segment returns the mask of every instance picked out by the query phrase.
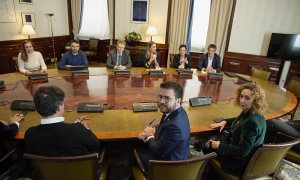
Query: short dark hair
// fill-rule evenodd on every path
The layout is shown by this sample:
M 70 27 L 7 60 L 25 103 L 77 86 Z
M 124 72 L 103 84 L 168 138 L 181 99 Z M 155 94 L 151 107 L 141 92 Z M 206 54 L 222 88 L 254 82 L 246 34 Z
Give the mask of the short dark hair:
M 160 88 L 165 89 L 173 89 L 175 94 L 175 97 L 178 98 L 182 98 L 183 96 L 183 88 L 176 82 L 170 81 L 166 81 L 168 82 L 164 82 L 160 84 Z
M 36 106 L 37 111 L 41 116 L 46 117 L 50 116 L 56 113 L 59 108 L 59 105 L 62 105 L 64 101 L 65 93 L 59 87 L 53 86 L 40 86 L 35 93 L 34 98 L 35 108 Z
M 71 45 L 73 43 L 80 44 L 78 40 L 71 40 L 70 43 Z
M 179 52 L 181 48 L 184 47 L 186 50 L 187 48 L 185 44 L 181 44 L 179 47 Z
M 208 47 L 208 49 L 212 48 L 216 50 L 217 49 L 216 45 L 212 44 L 211 43 Z

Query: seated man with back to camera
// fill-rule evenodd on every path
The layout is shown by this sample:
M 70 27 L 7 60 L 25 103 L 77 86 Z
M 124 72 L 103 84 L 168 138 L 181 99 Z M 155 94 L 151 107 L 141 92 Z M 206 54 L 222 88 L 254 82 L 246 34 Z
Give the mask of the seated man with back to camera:
M 198 63 L 197 69 L 204 72 L 213 73 L 219 73 L 221 70 L 220 56 L 219 55 L 215 53 L 217 48 L 216 47 L 214 44 L 210 44 L 208 47 L 208 51 L 207 53 L 202 55 L 199 60 Z
M 64 100 L 65 94 L 59 87 L 51 86 L 42 86 L 35 92 L 34 99 L 35 106 L 37 111 L 42 117 L 41 124 L 30 128 L 26 131 L 25 136 L 25 140 L 27 152 L 34 154 L 52 156 L 65 156 L 80 155 L 100 152 L 100 144 L 97 138 L 93 133 L 88 127 L 87 122 L 88 118 L 84 116 L 79 118 L 73 123 L 65 123 L 63 115 L 64 113 Z
M 72 40 L 71 43 L 71 51 L 66 52 L 62 57 L 59 63 L 58 68 L 58 69 L 65 70 L 66 70 L 70 67 L 75 66 L 81 66 L 85 68 L 83 69 L 88 69 L 88 65 L 89 66 L 87 58 L 83 51 L 80 50 L 80 46 L 79 41 L 75 40 Z
M 123 70 L 131 68 L 132 64 L 131 62 L 130 53 L 129 51 L 125 49 L 126 43 L 126 42 L 122 40 L 118 40 L 116 45 L 116 49 L 113 50 L 108 53 L 107 63 L 107 67 L 113 69 L 119 70 Z
M 178 83 L 174 82 L 165 82 L 160 85 L 160 89 L 158 97 L 158 105 L 163 115 L 159 125 L 155 127 L 147 126 L 142 133 L 141 132 L 138 136 L 139 139 L 144 141 L 147 146 L 139 150 L 138 151 L 141 159 L 145 168 L 147 169 L 149 165 L 149 160 L 183 160 L 188 159 L 189 155 L 190 126 L 188 117 L 185 111 L 181 106 L 182 99 L 183 95 L 183 89 Z

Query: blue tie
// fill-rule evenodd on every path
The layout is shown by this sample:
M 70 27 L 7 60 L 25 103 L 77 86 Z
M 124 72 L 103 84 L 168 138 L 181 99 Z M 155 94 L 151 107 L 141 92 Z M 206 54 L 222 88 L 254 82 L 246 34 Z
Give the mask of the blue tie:
M 121 65 L 121 54 L 118 54 L 117 62 L 117 66 Z

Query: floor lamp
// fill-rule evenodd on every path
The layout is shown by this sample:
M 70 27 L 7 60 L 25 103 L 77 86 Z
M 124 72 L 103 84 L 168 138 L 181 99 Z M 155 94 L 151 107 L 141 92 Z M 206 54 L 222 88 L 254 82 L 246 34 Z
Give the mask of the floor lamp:
M 52 60 L 50 61 L 55 63 L 55 67 L 57 62 L 57 61 L 55 49 L 55 46 L 53 32 L 53 27 L 52 16 L 55 16 L 53 15 L 55 14 L 51 13 L 46 14 L 49 16 L 50 22 L 51 35 L 52 39 L 52 44 L 54 57 L 51 59 Z

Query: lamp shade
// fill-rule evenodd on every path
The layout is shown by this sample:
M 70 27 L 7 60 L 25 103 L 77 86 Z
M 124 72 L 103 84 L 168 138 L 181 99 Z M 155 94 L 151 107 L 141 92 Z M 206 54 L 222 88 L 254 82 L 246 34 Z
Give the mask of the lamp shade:
M 146 35 L 152 36 L 157 35 L 157 30 L 155 26 L 149 26 L 146 32 Z
M 24 25 L 22 29 L 21 34 L 29 36 L 31 35 L 35 35 L 36 33 L 31 25 Z

